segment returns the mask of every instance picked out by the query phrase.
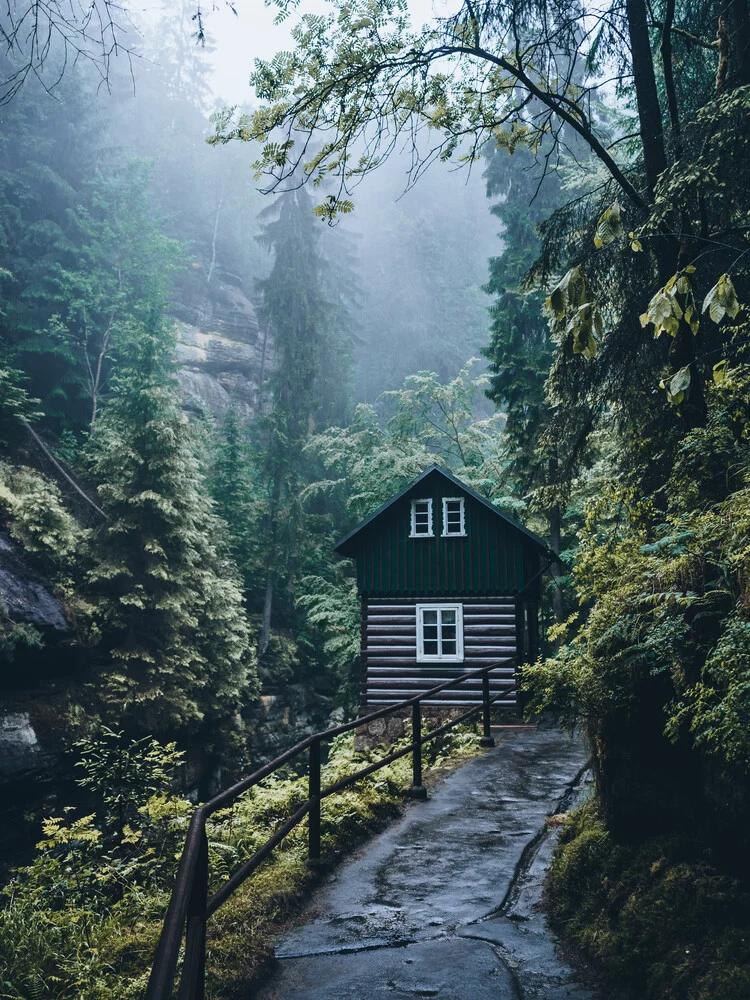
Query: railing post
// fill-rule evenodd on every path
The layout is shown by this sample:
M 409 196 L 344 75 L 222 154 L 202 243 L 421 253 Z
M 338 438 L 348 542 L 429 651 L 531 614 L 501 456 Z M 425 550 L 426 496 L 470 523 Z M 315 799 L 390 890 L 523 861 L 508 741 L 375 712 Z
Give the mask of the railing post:
M 195 868 L 188 902 L 186 924 L 185 954 L 177 1000 L 205 1000 L 206 930 L 206 917 L 208 878 L 208 846 L 205 827 L 201 833 Z
M 495 747 L 495 741 L 491 734 L 491 713 L 490 694 L 489 671 L 486 671 L 482 677 L 483 705 L 483 735 L 480 741 L 480 746 L 485 747 Z
M 409 790 L 410 797 L 422 800 L 427 799 L 427 791 L 422 782 L 422 762 L 421 757 L 422 731 L 421 704 L 418 700 L 412 706 L 412 738 L 413 746 L 412 755 L 413 773 L 412 784 Z
M 309 752 L 309 769 L 308 794 L 310 802 L 309 821 L 309 843 L 307 864 L 311 867 L 317 867 L 320 863 L 321 857 L 320 834 L 320 802 L 321 780 L 321 743 L 320 739 L 314 739 L 310 745 Z

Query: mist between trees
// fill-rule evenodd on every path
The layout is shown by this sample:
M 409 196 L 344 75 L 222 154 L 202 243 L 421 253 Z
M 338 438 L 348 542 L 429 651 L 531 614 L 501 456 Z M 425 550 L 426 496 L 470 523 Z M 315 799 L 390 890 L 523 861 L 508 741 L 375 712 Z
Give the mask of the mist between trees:
M 653 998 L 745 997 L 750 989 L 747 927 L 750 620 L 747 589 L 749 376 L 747 357 L 750 30 L 745 2 L 588 7 L 551 2 L 463 3 L 419 31 L 395 2 L 334 2 L 325 13 L 286 12 L 297 23 L 290 52 L 255 66 L 253 108 L 216 108 L 210 85 L 210 36 L 189 5 L 166 7 L 137 40 L 122 27 L 125 58 L 71 58 L 57 32 L 36 69 L 12 42 L 0 58 L 6 86 L 0 147 L 0 415 L 0 538 L 24 573 L 57 604 L 63 628 L 0 605 L 6 701 L 15 714 L 43 705 L 60 775 L 69 774 L 67 748 L 108 728 L 122 740 L 175 742 L 186 754 L 179 781 L 196 795 L 206 795 L 300 732 L 357 708 L 359 609 L 351 567 L 332 556 L 333 541 L 435 461 L 546 537 L 561 556 L 545 592 L 545 654 L 522 672 L 531 711 L 550 711 L 585 730 L 592 748 L 597 800 L 569 826 L 551 881 L 552 915 L 602 975 Z M 644 962 L 622 960 L 623 949 L 643 950 L 660 907 L 671 922 Z M 679 919 L 700 912 L 706 883 L 720 887 L 711 919 Z M 41 807 L 33 789 L 17 813 Z

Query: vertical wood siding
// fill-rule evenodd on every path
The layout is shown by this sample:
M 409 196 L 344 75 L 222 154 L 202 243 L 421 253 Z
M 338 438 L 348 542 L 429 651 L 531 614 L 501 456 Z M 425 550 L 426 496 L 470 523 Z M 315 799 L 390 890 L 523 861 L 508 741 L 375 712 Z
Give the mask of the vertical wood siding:
M 464 661 L 456 664 L 433 663 L 425 664 L 416 662 L 416 604 L 424 602 L 425 596 L 415 598 L 368 598 L 363 608 L 363 671 L 361 692 L 363 707 L 395 703 L 435 686 L 445 680 L 476 668 L 512 658 L 516 652 L 516 600 L 508 596 L 477 597 L 453 595 L 451 599 L 462 604 L 464 628 Z M 479 703 L 483 694 L 481 677 L 436 696 L 433 703 L 440 705 L 466 705 Z M 505 693 L 495 704 L 507 707 L 515 706 L 515 670 L 511 663 L 492 672 L 490 676 L 491 693 Z
M 524 588 L 537 573 L 539 562 L 538 552 L 526 537 L 465 493 L 466 537 L 442 538 L 442 500 L 444 496 L 457 496 L 458 487 L 424 483 L 395 504 L 363 532 L 356 555 L 358 590 L 368 595 L 487 595 L 495 593 L 511 594 Z M 409 538 L 411 499 L 432 497 L 436 535 L 432 538 Z

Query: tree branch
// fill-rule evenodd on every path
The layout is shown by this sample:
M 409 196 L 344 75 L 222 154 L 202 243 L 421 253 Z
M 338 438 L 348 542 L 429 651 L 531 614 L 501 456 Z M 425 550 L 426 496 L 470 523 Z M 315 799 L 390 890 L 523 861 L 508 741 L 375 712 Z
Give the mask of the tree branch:
M 719 48 L 719 40 L 708 41 L 685 30 L 678 27 L 672 26 L 669 32 L 683 38 L 693 44 L 708 49 L 715 49 Z M 649 27 L 664 31 L 664 22 L 656 21 L 650 21 Z
M 631 182 L 627 178 L 616 162 L 590 128 L 585 125 L 566 108 L 562 106 L 558 96 L 550 93 L 537 86 L 521 68 L 514 65 L 507 60 L 477 47 L 442 47 L 446 54 L 469 54 L 497 65 L 513 76 L 536 98 L 549 108 L 579 134 L 605 166 L 626 195 L 640 208 L 646 209 L 648 204 Z

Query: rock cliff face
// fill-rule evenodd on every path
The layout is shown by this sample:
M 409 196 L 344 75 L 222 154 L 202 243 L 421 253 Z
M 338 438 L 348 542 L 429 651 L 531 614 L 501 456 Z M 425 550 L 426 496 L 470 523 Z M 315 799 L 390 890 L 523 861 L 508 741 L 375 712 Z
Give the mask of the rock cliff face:
M 12 620 L 33 625 L 44 630 L 60 633 L 68 632 L 68 626 L 62 606 L 52 592 L 49 584 L 26 564 L 21 550 L 5 532 L 0 532 L 0 598 Z
M 44 648 L 20 650 L 13 661 L 4 668 L 0 698 L 0 792 L 3 802 L 0 821 L 0 874 L 15 858 L 15 852 L 38 834 L 38 824 L 30 820 L 28 815 L 52 809 L 50 797 L 60 782 L 63 756 L 62 737 L 67 706 L 66 691 L 68 683 L 55 676 L 57 671 L 70 672 L 74 667 L 74 652 L 64 644 L 71 632 L 62 604 L 54 594 L 53 586 L 29 565 L 22 549 L 4 531 L 0 531 L 0 599 L 11 620 L 32 625 L 43 634 Z
M 177 356 L 184 409 L 192 413 L 222 419 L 230 408 L 234 408 L 242 420 L 250 422 L 257 413 L 262 383 L 267 379 L 270 362 L 270 346 L 268 339 L 260 329 L 255 309 L 242 288 L 240 278 L 216 266 L 212 272 L 210 282 L 205 279 L 204 270 L 188 272 L 179 285 L 176 300 L 171 309 L 177 325 Z

